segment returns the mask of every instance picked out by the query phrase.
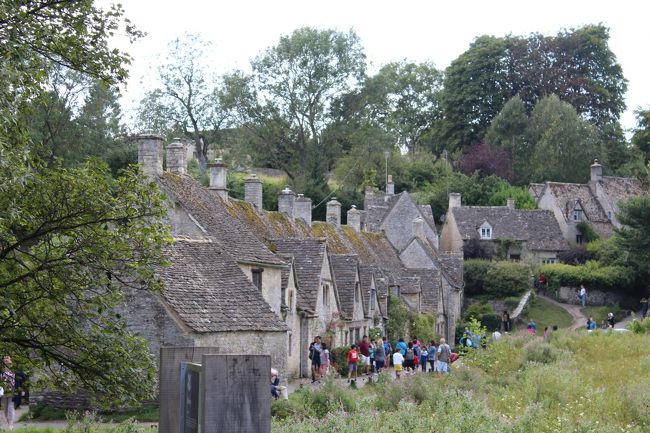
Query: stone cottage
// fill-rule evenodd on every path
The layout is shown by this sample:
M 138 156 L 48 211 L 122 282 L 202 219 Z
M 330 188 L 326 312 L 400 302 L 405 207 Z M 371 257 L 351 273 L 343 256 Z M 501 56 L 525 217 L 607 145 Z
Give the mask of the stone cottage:
M 462 206 L 460 193 L 451 193 L 448 210 L 441 236 L 441 250 L 459 252 L 466 251 L 470 242 L 477 243 L 491 255 L 513 260 L 521 260 L 533 263 L 555 263 L 558 253 L 569 248 L 551 211 L 543 210 L 515 210 L 514 201 L 509 199 L 506 206 Z
M 569 244 L 580 245 L 585 241 L 584 234 L 579 229 L 580 223 L 588 223 L 596 233 L 605 238 L 610 237 L 616 228 L 620 229 L 621 225 L 617 218 L 620 203 L 631 198 L 645 193 L 639 179 L 608 176 L 603 176 L 603 167 L 596 159 L 590 167 L 590 181 L 586 184 L 562 183 L 548 181 L 542 184 L 531 184 L 528 191 L 536 200 L 538 208 L 551 211 L 558 223 L 564 237 Z
M 462 254 L 437 252 L 438 239 L 430 207 L 417 205 L 408 193 L 395 194 L 391 181 L 386 192 L 367 190 L 364 210 L 353 208 L 348 211 L 348 226 L 341 225 L 341 204 L 334 198 L 327 203 L 327 222 L 311 221 L 312 203 L 309 198 L 286 189 L 279 193 L 277 213 L 262 209 L 263 195 L 262 182 L 253 174 L 245 182 L 245 200 L 230 198 L 227 187 L 227 166 L 220 161 L 209 163 L 209 186 L 205 187 L 185 174 L 184 147 L 176 141 L 168 146 L 167 171 L 162 171 L 162 139 L 152 135 L 139 137 L 139 161 L 143 169 L 170 199 L 169 221 L 175 241 L 166 256 L 172 266 L 155 269 L 167 289 L 162 295 L 133 293 L 126 305 L 130 326 L 149 339 L 152 350 L 167 344 L 199 345 L 213 344 L 225 351 L 244 353 L 269 353 L 284 376 L 304 376 L 310 371 L 306 348 L 316 335 L 326 337 L 335 346 L 353 342 L 374 327 L 383 330 L 388 316 L 387 306 L 389 293 L 401 297 L 413 311 L 432 314 L 436 319 L 436 331 L 440 336 L 453 337 L 462 299 Z

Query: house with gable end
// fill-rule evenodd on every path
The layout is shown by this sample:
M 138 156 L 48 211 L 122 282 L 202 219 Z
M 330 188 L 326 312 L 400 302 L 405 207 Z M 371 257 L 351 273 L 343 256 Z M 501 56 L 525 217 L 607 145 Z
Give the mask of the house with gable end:
M 596 159 L 590 167 L 590 181 L 585 184 L 565 183 L 548 181 L 543 184 L 531 184 L 528 191 L 536 200 L 538 208 L 552 211 L 567 242 L 574 245 L 579 245 L 585 243 L 585 234 L 580 231 L 579 227 L 581 223 L 587 223 L 600 237 L 607 238 L 613 235 L 614 230 L 622 226 L 617 217 L 619 210 L 620 203 L 633 197 L 642 195 L 646 192 L 638 179 L 609 176 L 603 176 L 603 166 Z
M 543 210 L 531 210 L 515 209 L 514 201 L 509 199 L 506 206 L 462 206 L 460 193 L 450 193 L 449 206 L 441 237 L 441 247 L 442 251 L 463 252 L 472 242 L 477 243 L 492 255 L 496 256 L 502 254 L 505 259 L 526 261 L 536 263 L 554 263 L 559 253 L 569 248 L 551 211 Z

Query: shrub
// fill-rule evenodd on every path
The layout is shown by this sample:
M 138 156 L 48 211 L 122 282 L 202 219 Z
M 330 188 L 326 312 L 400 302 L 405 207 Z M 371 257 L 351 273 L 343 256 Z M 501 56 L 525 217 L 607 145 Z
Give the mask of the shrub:
M 436 338 L 435 331 L 435 320 L 434 316 L 426 314 L 412 314 L 411 316 L 409 334 L 410 337 L 417 337 L 422 342 L 428 342 Z
M 488 270 L 491 266 L 491 261 L 480 259 L 469 259 L 464 262 L 463 267 L 465 285 L 464 290 L 466 295 L 476 295 L 484 293 L 485 278 Z
M 531 287 L 530 271 L 531 272 L 529 265 L 521 263 L 505 261 L 492 263 L 486 274 L 485 285 L 486 292 L 495 297 L 506 297 L 520 294 Z
M 646 318 L 640 321 L 638 320 L 634 320 L 628 325 L 628 329 L 629 329 L 635 333 L 640 334 L 646 334 L 650 333 L 650 318 Z
M 342 346 L 330 350 L 331 362 L 332 367 L 337 371 L 337 373 L 343 377 L 347 377 L 348 371 L 347 355 L 350 349 L 348 346 Z
M 500 329 L 501 323 L 501 315 L 494 313 L 488 313 L 486 314 L 482 314 L 479 319 L 483 327 L 484 327 L 489 331 L 494 331 Z
M 590 261 L 585 265 L 579 266 L 575 266 L 563 264 L 553 264 L 545 265 L 540 269 L 545 273 L 550 288 L 556 290 L 561 286 L 569 286 L 576 287 L 585 284 L 588 288 L 606 291 L 610 291 L 629 290 L 633 288 L 634 282 L 634 273 L 627 267 L 615 265 L 611 266 L 600 266 L 596 262 Z
M 408 330 L 407 328 L 409 324 L 409 311 L 405 304 L 398 298 L 394 296 L 389 296 L 388 303 L 388 322 L 386 326 L 386 332 L 387 336 L 390 341 L 396 341 L 400 338 L 405 336 L 405 334 Z
M 535 339 L 524 345 L 524 358 L 527 362 L 548 363 L 554 362 L 560 357 L 561 351 L 543 340 Z

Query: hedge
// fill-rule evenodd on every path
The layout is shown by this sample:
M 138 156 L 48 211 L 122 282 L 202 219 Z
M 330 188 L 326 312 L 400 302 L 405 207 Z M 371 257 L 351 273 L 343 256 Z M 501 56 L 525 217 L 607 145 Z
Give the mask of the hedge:
M 500 261 L 492 263 L 486 274 L 484 287 L 486 292 L 495 298 L 503 298 L 518 295 L 528 290 L 531 286 L 531 270 L 529 265 L 523 263 L 504 261 Z
M 491 261 L 480 259 L 468 259 L 463 263 L 464 280 L 465 282 L 464 291 L 466 295 L 476 295 L 484 293 L 485 278 L 488 270 L 492 265 Z
M 587 265 L 576 266 L 563 264 L 550 264 L 542 266 L 541 271 L 545 273 L 549 288 L 557 291 L 562 286 L 577 287 L 583 284 L 592 289 L 604 291 L 626 291 L 632 289 L 634 284 L 634 272 L 623 266 L 599 266 L 592 264 L 595 262 L 588 262 Z

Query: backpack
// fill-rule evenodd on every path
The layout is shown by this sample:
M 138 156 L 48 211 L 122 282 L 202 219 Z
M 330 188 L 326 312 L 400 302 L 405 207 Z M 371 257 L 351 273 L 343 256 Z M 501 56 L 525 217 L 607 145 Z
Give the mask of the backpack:
M 459 357 L 458 353 L 452 352 L 449 357 L 449 363 L 454 363 Z
M 312 361 L 313 357 L 314 350 L 312 345 L 309 349 L 309 355 L 308 357 L 310 361 L 311 359 Z
M 414 352 L 412 348 L 407 348 L 406 353 L 405 359 L 408 360 L 413 360 L 414 358 Z

